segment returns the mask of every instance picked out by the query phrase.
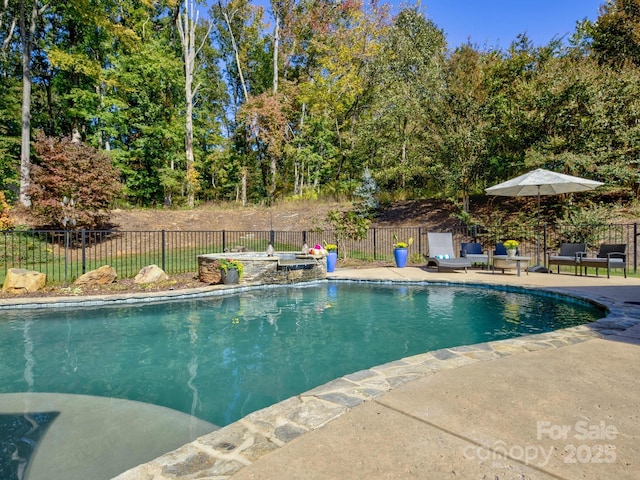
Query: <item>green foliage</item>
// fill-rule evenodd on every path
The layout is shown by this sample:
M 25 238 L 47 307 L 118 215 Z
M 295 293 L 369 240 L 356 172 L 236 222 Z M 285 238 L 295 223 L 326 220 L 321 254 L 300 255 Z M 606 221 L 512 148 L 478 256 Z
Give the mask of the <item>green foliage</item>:
M 14 226 L 14 221 L 11 215 L 10 211 L 10 207 L 7 203 L 5 197 L 4 192 L 0 191 L 0 231 L 5 230 L 11 230 Z
M 374 216 L 380 205 L 376 197 L 379 191 L 377 184 L 369 169 L 365 167 L 362 177 L 362 182 L 354 192 L 354 196 L 358 199 L 353 203 L 357 214 L 365 218 L 369 218 Z
M 332 225 L 336 241 L 336 245 L 340 245 L 345 239 L 358 240 L 366 238 L 371 223 L 370 219 L 359 216 L 355 211 L 346 211 L 332 210 L 327 213 L 326 220 Z M 340 251 L 346 251 L 344 248 Z
M 602 234 L 610 230 L 611 218 L 611 209 L 604 205 L 593 205 L 585 207 L 586 206 L 571 208 L 564 214 L 560 220 L 562 224 L 568 227 L 565 232 L 566 240 L 571 243 L 585 243 L 591 247 L 596 246 L 597 239 L 602 238 Z
M 228 258 L 216 258 L 210 267 L 220 270 L 226 274 L 231 269 L 238 270 L 238 274 L 241 279 L 244 267 L 242 262 L 236 259 Z
M 119 172 L 113 167 L 111 159 L 108 155 L 82 143 L 75 143 L 67 138 L 60 140 L 48 137 L 39 132 L 34 148 L 38 161 L 32 166 L 30 191 L 33 213 L 49 224 L 63 226 L 62 219 L 69 214 L 75 219 L 79 227 L 91 228 L 103 225 L 109 218 L 109 208 L 112 201 L 120 194 Z M 61 203 L 64 197 L 74 200 L 75 206 L 72 212 L 64 212 L 64 207 Z
M 452 198 L 461 203 L 462 215 L 469 213 L 469 198 L 489 186 L 538 166 L 603 181 L 640 199 L 640 3 L 636 0 L 613 0 L 604 4 L 596 22 L 578 22 L 568 45 L 556 40 L 536 47 L 524 34 L 516 37 L 507 49 L 482 49 L 470 44 L 447 50 L 444 32 L 416 6 L 401 8 L 393 18 L 385 8 L 371 8 L 367 2 L 275 2 L 272 9 L 257 8 L 251 0 L 212 2 L 209 14 L 198 27 L 198 39 L 211 19 L 215 27 L 196 59 L 193 107 L 194 167 L 187 172 L 185 149 L 185 78 L 175 20 L 182 4 L 173 0 L 152 1 L 74 0 L 50 3 L 38 20 L 32 58 L 32 127 L 54 137 L 75 135 L 94 147 L 109 151 L 121 174 L 126 202 L 133 205 L 184 204 L 189 193 L 197 195 L 196 201 L 238 199 L 246 186 L 246 201 L 257 203 L 295 196 L 300 198 L 331 197 L 341 201 L 354 199 L 358 215 L 374 212 L 377 203 L 424 196 Z M 7 28 L 0 32 L 0 185 L 11 204 L 19 177 L 22 85 L 20 40 L 6 38 Z M 273 13 L 279 13 L 280 41 L 274 68 Z M 3 25 L 10 26 L 16 10 L 10 7 L 2 14 Z M 372 178 L 360 180 L 368 166 Z
M 393 236 L 394 242 L 393 247 L 396 248 L 403 249 L 407 248 L 413 244 L 413 239 L 412 237 L 408 239 L 409 240 L 405 242 L 403 241 L 399 241 L 398 238 L 397 234 L 394 233 Z
M 640 25 L 640 3 L 636 0 L 613 0 L 603 4 L 601 8 L 601 14 L 595 23 L 587 23 L 585 30 L 592 39 L 591 47 L 595 55 L 599 60 L 619 67 L 627 62 L 631 62 L 640 67 L 640 40 L 638 36 L 638 29 Z

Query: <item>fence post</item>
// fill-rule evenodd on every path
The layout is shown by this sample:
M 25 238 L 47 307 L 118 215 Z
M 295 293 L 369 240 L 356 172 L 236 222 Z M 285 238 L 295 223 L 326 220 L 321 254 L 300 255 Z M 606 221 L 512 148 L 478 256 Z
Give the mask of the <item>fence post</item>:
M 547 265 L 547 225 L 545 222 L 543 225 L 543 265 L 546 269 Z
M 65 228 L 64 234 L 65 233 L 64 239 L 65 245 L 65 257 L 64 276 L 64 280 L 65 284 L 68 284 L 68 268 L 69 260 L 68 256 L 69 244 L 69 228 Z
M 634 248 L 633 259 L 634 265 L 633 263 L 634 270 L 634 274 L 638 273 L 637 272 L 637 253 L 638 231 L 638 224 L 634 222 Z
M 274 245 L 275 241 L 275 232 L 272 230 L 270 230 L 269 239 L 269 243 L 272 245 Z
M 303 245 L 307 243 L 307 232 L 308 231 L 304 230 L 302 232 L 302 245 Z M 304 252 L 307 253 L 309 252 Z
M 418 228 L 418 250 L 419 254 L 424 255 L 422 248 L 422 228 L 420 225 Z
M 165 266 L 166 260 L 166 243 L 165 238 L 166 240 L 165 233 L 165 229 L 161 230 L 161 240 L 162 244 L 161 251 L 162 263 L 162 267 L 161 267 L 163 271 L 166 271 L 166 264 Z
M 222 252 L 225 252 L 226 250 L 226 230 L 222 230 Z
M 81 231 L 81 242 L 82 262 L 82 274 L 86 274 L 86 230 L 83 228 Z
M 373 230 L 373 257 L 374 261 L 377 260 L 377 231 L 375 227 L 371 230 Z

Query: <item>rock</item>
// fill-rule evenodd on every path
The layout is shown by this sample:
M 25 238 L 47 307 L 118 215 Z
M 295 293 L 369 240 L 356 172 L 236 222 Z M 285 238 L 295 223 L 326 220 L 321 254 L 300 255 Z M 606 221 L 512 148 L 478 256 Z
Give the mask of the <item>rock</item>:
M 222 273 L 219 269 L 210 267 L 206 265 L 201 265 L 199 269 L 199 280 L 204 283 L 211 284 L 217 284 L 222 282 Z
M 134 277 L 134 283 L 139 284 L 143 284 L 156 283 L 168 280 L 169 278 L 167 274 L 159 267 L 156 265 L 150 265 L 141 269 L 139 273 Z
M 198 277 L 199 281 L 209 284 L 218 284 L 222 282 L 222 273 L 219 268 L 215 266 L 218 260 L 215 259 L 207 258 L 203 256 L 199 256 L 198 259 L 199 266 L 198 271 Z
M 113 283 L 117 277 L 116 271 L 111 266 L 105 265 L 97 269 L 86 273 L 79 277 L 73 284 L 80 285 L 107 285 Z
M 40 272 L 18 268 L 10 268 L 7 272 L 3 286 L 2 291 L 11 294 L 20 294 L 36 292 L 45 286 L 46 282 L 46 274 Z

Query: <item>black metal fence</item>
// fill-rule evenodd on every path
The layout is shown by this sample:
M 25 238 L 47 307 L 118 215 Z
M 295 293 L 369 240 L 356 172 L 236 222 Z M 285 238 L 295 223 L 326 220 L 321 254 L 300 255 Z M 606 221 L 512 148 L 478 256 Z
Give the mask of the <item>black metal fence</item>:
M 120 278 L 134 277 L 145 265 L 156 264 L 169 274 L 193 272 L 197 271 L 197 255 L 230 251 L 265 251 L 269 243 L 273 244 L 276 251 L 300 251 L 303 244 L 310 245 L 336 242 L 333 231 L 121 231 L 73 230 L 50 231 L 0 231 L 0 277 L 3 278 L 8 268 L 25 268 L 46 273 L 48 282 L 70 282 L 84 273 L 104 265 L 114 266 Z M 446 230 L 453 234 L 454 248 L 458 254 L 461 242 L 480 241 L 487 250 L 492 250 L 496 241 L 514 239 L 520 242 L 520 253 L 535 258 L 538 264 L 545 264 L 547 252 L 557 250 L 561 242 L 587 241 L 594 255 L 601 243 L 627 243 L 627 260 L 629 269 L 637 272 L 638 250 L 638 223 L 610 225 L 598 228 L 579 229 L 573 226 L 559 225 L 526 226 L 490 231 L 474 226 L 461 226 Z M 394 235 L 400 241 L 414 240 L 410 250 L 410 260 L 417 264 L 428 256 L 427 228 L 418 226 L 397 228 L 372 228 L 363 240 L 344 240 L 339 243 L 339 257 L 370 261 L 393 262 Z

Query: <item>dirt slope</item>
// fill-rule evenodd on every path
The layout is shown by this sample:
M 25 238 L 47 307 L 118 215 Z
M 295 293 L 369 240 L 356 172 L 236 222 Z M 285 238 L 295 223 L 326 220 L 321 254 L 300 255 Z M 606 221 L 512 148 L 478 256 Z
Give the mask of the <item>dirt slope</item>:
M 350 204 L 342 204 L 334 202 L 308 202 L 288 202 L 269 207 L 260 206 L 214 205 L 205 205 L 192 210 L 156 209 L 114 210 L 110 222 L 120 231 L 137 230 L 248 230 L 266 231 L 270 230 L 291 231 L 308 230 L 318 228 L 331 228 L 325 219 L 329 210 L 350 208 Z M 417 226 L 442 226 L 454 222 L 450 217 L 451 207 L 441 201 L 408 201 L 398 203 L 385 210 L 374 220 L 374 226 L 384 227 Z

